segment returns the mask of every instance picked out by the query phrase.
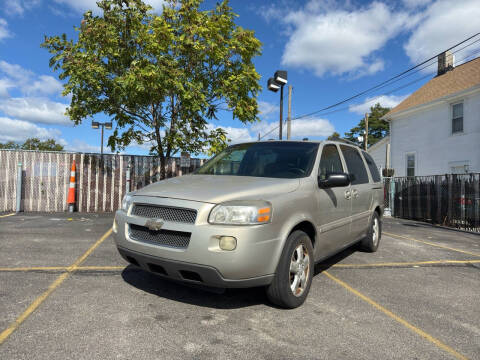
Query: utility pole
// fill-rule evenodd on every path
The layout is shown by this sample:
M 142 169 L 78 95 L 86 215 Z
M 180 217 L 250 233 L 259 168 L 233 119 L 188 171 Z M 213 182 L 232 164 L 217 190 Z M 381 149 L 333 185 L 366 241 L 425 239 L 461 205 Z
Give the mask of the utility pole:
M 365 116 L 365 151 L 367 150 L 368 146 L 368 113 L 366 113 Z
M 292 85 L 289 85 L 288 90 L 288 109 L 287 136 L 287 140 L 290 140 L 291 138 L 291 105 L 292 89 Z

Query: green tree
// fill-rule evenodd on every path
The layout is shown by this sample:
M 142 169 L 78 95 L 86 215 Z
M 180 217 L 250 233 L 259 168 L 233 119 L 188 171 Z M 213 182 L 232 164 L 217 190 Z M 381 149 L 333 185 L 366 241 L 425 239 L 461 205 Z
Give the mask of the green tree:
M 20 147 L 20 145 L 12 141 L 11 141 L 4 143 L 0 143 L 0 149 L 19 149 Z
M 389 125 L 387 121 L 380 119 L 391 109 L 389 108 L 383 107 L 378 103 L 371 107 L 368 119 L 368 145 L 370 146 L 374 144 L 380 140 L 384 137 L 389 135 Z M 364 146 L 364 140 L 361 141 L 357 138 L 362 137 L 363 139 L 365 132 L 365 119 L 363 118 L 358 125 L 353 128 L 348 132 L 346 132 L 344 138 L 348 140 L 357 144 L 363 148 Z
M 35 138 L 29 138 L 22 144 L 20 148 L 24 150 L 29 150 L 52 151 L 63 151 L 64 147 L 60 144 L 56 143 L 54 139 L 48 139 L 44 141 L 39 140 L 41 139 Z
M 333 140 L 337 139 L 341 137 L 339 133 L 338 132 L 334 132 L 326 139 L 329 140 Z
M 229 111 L 244 124 L 258 120 L 258 109 L 256 97 L 260 89 L 259 76 L 252 61 L 254 57 L 260 54 L 261 44 L 252 31 L 246 30 L 234 23 L 235 14 L 226 0 L 219 2 L 213 10 L 199 11 L 201 0 L 168 0 L 160 15 L 153 14 L 151 7 L 138 0 L 101 0 L 97 4 L 104 14 L 100 16 L 93 16 L 91 11 L 86 12 L 78 29 L 78 41 L 67 39 L 66 35 L 47 37 L 42 45 L 53 55 L 49 65 L 60 72 L 59 79 L 66 80 L 63 95 L 71 94 L 72 99 L 66 113 L 76 124 L 98 113 L 103 113 L 115 120 L 117 126 L 107 141 L 113 152 L 133 143 L 151 143 L 151 153 L 159 156 L 161 164 L 161 178 L 165 177 L 165 165 L 169 157 L 182 151 L 197 153 L 206 151 L 218 152 L 227 144 L 226 131 L 207 124 L 209 120 L 216 119 L 219 111 Z

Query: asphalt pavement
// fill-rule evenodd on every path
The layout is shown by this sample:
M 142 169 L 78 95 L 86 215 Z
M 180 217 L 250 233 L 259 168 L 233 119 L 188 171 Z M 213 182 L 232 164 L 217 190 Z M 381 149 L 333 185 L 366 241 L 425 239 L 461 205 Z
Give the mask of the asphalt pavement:
M 316 266 L 316 273 L 307 302 L 299 309 L 285 310 L 272 306 L 261 289 L 230 289 L 222 293 L 170 282 L 126 263 L 117 253 L 111 235 L 112 214 L 24 214 L 9 216 L 0 215 L 0 359 L 309 359 L 480 359 L 480 235 L 444 229 L 417 222 L 386 218 L 379 251 L 373 254 L 361 252 L 353 247 Z

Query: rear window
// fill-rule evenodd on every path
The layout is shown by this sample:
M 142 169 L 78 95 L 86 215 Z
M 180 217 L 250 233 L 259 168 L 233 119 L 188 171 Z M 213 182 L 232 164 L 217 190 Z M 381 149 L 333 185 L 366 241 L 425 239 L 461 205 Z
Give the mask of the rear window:
M 341 150 L 344 156 L 348 171 L 352 179 L 351 184 L 355 185 L 367 183 L 369 182 L 368 174 L 361 156 L 359 152 L 356 148 L 349 146 L 344 145 L 340 145 Z
M 373 159 L 367 152 L 363 151 L 363 154 L 369 168 L 372 178 L 374 182 L 379 182 L 381 179 L 378 169 Z

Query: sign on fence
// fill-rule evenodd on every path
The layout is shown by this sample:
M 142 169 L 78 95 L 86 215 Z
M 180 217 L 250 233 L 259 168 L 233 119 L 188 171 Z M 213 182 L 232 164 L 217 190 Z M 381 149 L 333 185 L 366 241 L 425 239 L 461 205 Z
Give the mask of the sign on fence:
M 157 157 L 149 156 L 115 155 L 107 155 L 78 153 L 0 150 L 0 212 L 16 211 L 17 169 L 18 164 L 22 162 L 22 178 L 21 205 L 23 211 L 59 212 L 68 210 L 67 199 L 71 165 L 74 159 L 77 165 L 76 172 L 76 210 L 82 212 L 110 212 L 120 208 L 122 199 L 127 190 L 127 169 L 129 167 L 130 191 L 134 191 L 149 184 L 160 180 L 160 162 Z M 166 171 L 167 177 L 180 176 L 180 158 L 171 158 L 167 165 Z M 192 171 L 203 164 L 203 160 L 197 159 L 191 159 L 187 172 Z

